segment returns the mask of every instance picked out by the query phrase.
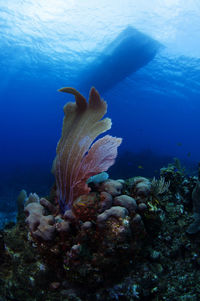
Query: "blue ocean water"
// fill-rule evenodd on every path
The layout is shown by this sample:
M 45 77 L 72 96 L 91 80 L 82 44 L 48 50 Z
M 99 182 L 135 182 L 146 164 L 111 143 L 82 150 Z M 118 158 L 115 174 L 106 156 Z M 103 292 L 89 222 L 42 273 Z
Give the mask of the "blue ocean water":
M 84 90 L 80 83 L 81 79 L 88 76 L 88 66 L 93 66 L 94 75 L 99 73 L 98 63 L 105 60 L 105 49 L 109 52 L 109 46 L 126 28 L 130 26 L 162 46 L 150 60 L 145 62 L 136 70 L 130 71 L 100 94 L 108 103 L 108 116 L 112 118 L 113 125 L 110 134 L 123 138 L 117 162 L 110 172 L 113 178 L 140 175 L 153 176 L 162 165 L 177 157 L 193 172 L 199 160 L 200 148 L 199 132 L 200 126 L 200 38 L 200 6 L 197 0 L 184 1 L 176 0 L 133 1 L 129 0 L 119 1 L 82 1 L 72 0 L 30 1 L 0 1 L 0 7 L 0 131 L 1 142 L 0 149 L 0 212 L 12 214 L 16 207 L 15 202 L 17 194 L 22 188 L 43 194 L 47 193 L 54 180 L 50 170 L 61 131 L 64 104 L 74 98 L 56 91 L 63 86 L 72 86 L 88 97 L 88 88 Z M 98 77 L 99 84 L 114 78 L 117 72 L 105 64 L 102 75 Z M 141 52 L 129 52 L 130 60 L 136 54 L 136 61 L 142 61 L 144 53 L 148 52 L 150 46 L 144 45 Z M 124 67 L 124 57 L 122 49 L 117 61 L 122 67 L 118 69 L 119 79 Z M 128 66 L 129 56 L 126 56 L 126 63 Z

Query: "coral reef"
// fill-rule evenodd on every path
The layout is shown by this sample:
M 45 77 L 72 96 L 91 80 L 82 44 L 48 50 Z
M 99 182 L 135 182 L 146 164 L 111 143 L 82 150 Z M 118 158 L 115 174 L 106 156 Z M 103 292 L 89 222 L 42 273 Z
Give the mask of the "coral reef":
M 26 222 L 29 232 L 29 239 L 36 247 L 48 266 L 57 270 L 58 275 L 69 281 L 83 284 L 86 278 L 91 287 L 95 287 L 104 282 L 108 282 L 115 277 L 116 272 L 120 274 L 129 266 L 128 258 L 136 257 L 141 248 L 146 232 L 143 219 L 148 207 L 148 200 L 151 190 L 151 183 L 148 179 L 136 176 L 125 193 L 125 180 L 116 180 L 108 179 L 108 175 L 104 173 L 114 162 L 117 155 L 117 148 L 121 142 L 121 138 L 117 138 L 107 135 L 92 143 L 97 136 L 111 127 L 111 119 L 102 119 L 106 111 L 107 105 L 105 101 L 101 100 L 97 91 L 92 87 L 88 103 L 82 95 L 73 88 L 63 88 L 59 91 L 71 93 L 75 96 L 76 103 L 67 103 L 64 108 L 65 117 L 63 123 L 62 135 L 57 146 L 57 155 L 54 161 L 53 170 L 56 180 L 54 191 L 48 198 L 40 197 L 35 193 L 28 196 L 25 201 L 25 206 Z M 113 269 L 108 269 L 111 264 Z M 156 212 L 152 213 L 156 216 Z
M 193 210 L 193 214 L 194 222 L 188 227 L 187 232 L 187 233 L 192 234 L 194 234 L 200 231 L 200 164 L 199 162 L 198 175 L 198 179 L 194 188 L 192 192 Z
M 89 103 L 77 90 L 70 88 L 63 88 L 59 91 L 71 93 L 75 96 L 76 103 L 67 103 L 64 108 L 65 117 L 63 123 L 62 135 L 57 146 L 57 155 L 53 164 L 53 171 L 56 181 L 54 192 L 48 199 L 40 197 L 36 194 L 30 194 L 25 203 L 26 223 L 31 234 L 30 238 L 37 247 L 49 266 L 53 267 L 59 267 L 60 274 L 71 280 L 82 283 L 87 274 L 88 280 L 94 286 L 105 278 L 106 267 L 112 262 L 116 261 L 118 257 L 124 258 L 125 254 L 139 248 L 140 244 L 136 244 L 137 236 L 145 231 L 142 219 L 137 212 L 137 202 L 130 197 L 121 195 L 121 199 L 113 199 L 122 194 L 123 186 L 123 181 L 111 180 L 105 172 L 114 162 L 117 155 L 117 148 L 121 143 L 122 139 L 106 135 L 93 143 L 97 136 L 111 127 L 111 119 L 101 119 L 106 112 L 107 106 L 106 102 L 101 99 L 98 93 L 93 87 L 90 92 Z
M 51 202 L 44 198 L 40 198 L 35 194 L 30 194 L 26 201 L 25 206 L 26 220 L 31 236 L 28 237 L 32 243 L 37 246 L 39 252 L 45 260 L 46 264 L 53 269 L 57 268 L 59 275 L 73 282 L 83 283 L 87 276 L 87 283 L 94 287 L 105 281 L 109 282 L 109 278 L 113 278 L 116 271 L 123 273 L 122 271 L 128 267 L 129 263 L 125 258 L 133 257 L 137 255 L 141 248 L 143 239 L 146 235 L 146 231 L 144 226 L 143 217 L 147 209 L 147 204 L 148 196 L 145 189 L 145 200 L 143 193 L 141 200 L 140 193 L 141 191 L 134 188 L 136 199 L 127 194 L 122 193 L 125 186 L 121 181 L 109 179 L 103 182 L 95 184 L 93 189 L 97 189 L 87 194 L 79 196 L 73 203 L 71 209 L 67 209 L 62 216 L 58 210 L 57 212 Z M 111 263 L 116 267 L 111 270 L 109 268 Z M 137 186 L 138 182 L 136 180 L 134 186 Z M 121 272 L 119 268 L 121 265 Z
M 199 215 L 199 179 L 195 177 L 187 177 L 178 159 L 160 170 L 160 179 L 152 179 L 136 176 L 126 180 L 121 179 L 115 180 L 108 178 L 108 174 L 104 173 L 114 162 L 121 139 L 107 135 L 94 142 L 98 135 L 106 131 L 111 125 L 110 119 L 103 119 L 107 106 L 93 87 L 91 90 L 89 104 L 79 92 L 71 88 L 64 88 L 60 90 L 75 95 L 76 103 L 68 103 L 64 108 L 65 115 L 63 123 L 62 135 L 57 147 L 57 154 L 52 167 L 56 182 L 48 196 L 41 197 L 34 193 L 28 194 L 22 190 L 17 201 L 18 209 L 17 225 L 8 225 L 0 234 L 0 300 L 60 301 L 136 300 L 191 300 L 198 301 L 200 287 L 196 279 L 200 279 L 200 269 L 194 270 L 194 266 L 200 265 L 198 253 L 200 240 L 198 236 L 194 238 L 190 235 L 198 232 L 192 222 L 192 200 L 194 213 Z
M 53 202 L 51 196 L 42 199 L 35 194 L 30 194 L 26 201 L 27 206 L 37 203 L 43 207 L 44 216 L 52 215 L 55 220 L 55 236 L 48 241 L 31 233 L 29 227 L 25 227 L 24 216 L 20 213 L 15 226 L 5 228 L 0 234 L 0 294 L 2 300 L 37 300 L 63 301 L 72 300 L 84 301 L 115 300 L 148 300 L 152 301 L 181 300 L 199 300 L 200 288 L 199 284 L 200 274 L 199 248 L 200 240 L 198 233 L 192 236 L 187 234 L 186 230 L 192 221 L 192 195 L 198 181 L 197 177 L 187 177 L 183 175 L 175 191 L 174 186 L 169 185 L 168 178 L 163 178 L 163 169 L 161 169 L 162 179 L 141 179 L 138 183 L 138 177 L 125 180 L 106 180 L 101 183 L 91 183 L 91 192 L 78 198 L 73 204 L 72 208 L 65 211 L 64 215 L 60 214 Z M 177 171 L 174 167 L 174 172 L 170 172 L 170 183 L 177 178 Z M 111 183 L 120 190 L 111 189 Z M 112 195 L 102 188 L 108 188 Z

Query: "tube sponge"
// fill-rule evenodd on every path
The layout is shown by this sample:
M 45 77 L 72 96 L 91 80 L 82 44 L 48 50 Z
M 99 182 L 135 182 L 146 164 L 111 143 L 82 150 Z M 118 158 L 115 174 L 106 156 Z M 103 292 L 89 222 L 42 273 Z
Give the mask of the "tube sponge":
M 93 87 L 90 91 L 89 102 L 77 91 L 72 88 L 63 88 L 58 91 L 74 94 L 76 103 L 69 102 L 64 107 L 64 112 L 65 116 L 63 122 L 62 135 L 58 143 L 56 151 L 57 155 L 54 161 L 53 170 L 56 180 L 57 196 L 61 211 L 63 212 L 67 209 L 71 208 L 73 201 L 80 195 L 89 193 L 89 188 L 86 182 L 88 178 L 99 173 L 107 170 L 114 162 L 117 155 L 117 148 L 121 143 L 122 139 L 107 135 L 93 143 L 97 136 L 111 128 L 111 119 L 108 118 L 102 119 L 107 110 L 107 103 L 101 99 L 99 94 Z

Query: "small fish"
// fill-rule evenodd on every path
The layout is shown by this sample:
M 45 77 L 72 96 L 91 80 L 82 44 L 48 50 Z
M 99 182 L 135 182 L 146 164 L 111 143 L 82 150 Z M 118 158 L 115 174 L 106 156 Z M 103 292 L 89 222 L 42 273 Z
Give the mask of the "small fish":
M 187 157 L 190 157 L 191 156 L 191 152 L 188 152 L 187 155 Z
M 177 146 L 181 147 L 179 146 L 182 146 L 182 144 L 183 143 L 179 142 L 178 141 Z
M 143 169 L 145 168 L 141 165 L 138 165 L 138 169 Z
M 78 205 L 82 206 L 86 206 L 86 204 L 82 202 L 79 202 Z

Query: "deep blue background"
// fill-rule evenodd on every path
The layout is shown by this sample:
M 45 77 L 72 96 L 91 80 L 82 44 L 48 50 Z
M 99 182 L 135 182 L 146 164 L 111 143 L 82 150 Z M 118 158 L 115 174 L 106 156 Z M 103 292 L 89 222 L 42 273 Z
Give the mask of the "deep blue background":
M 60 87 L 72 85 L 79 90 L 79 84 L 76 79 L 88 64 L 103 54 L 103 49 L 125 28 L 130 25 L 151 37 L 164 46 L 151 62 L 119 83 L 102 95 L 108 101 L 108 116 L 112 118 L 113 124 L 110 134 L 123 138 L 123 142 L 115 169 L 111 173 L 113 177 L 126 176 L 141 174 L 146 175 L 153 175 L 159 166 L 174 157 L 178 157 L 193 167 L 200 159 L 200 141 L 199 137 L 200 123 L 200 38 L 200 7 L 197 1 L 155 1 L 126 1 L 120 2 L 110 1 L 109 7 L 106 1 L 85 1 L 81 4 L 77 0 L 65 1 L 26 1 L 18 1 L 12 0 L 7 3 L 0 1 L 0 148 L 0 210 L 10 210 L 14 207 L 14 200 L 18 191 L 23 188 L 41 193 L 46 193 L 53 180 L 50 171 L 56 147 L 61 131 L 63 113 L 62 106 L 73 97 L 56 92 Z M 137 168 L 142 165 L 142 170 Z M 128 151 L 129 155 L 123 155 Z

